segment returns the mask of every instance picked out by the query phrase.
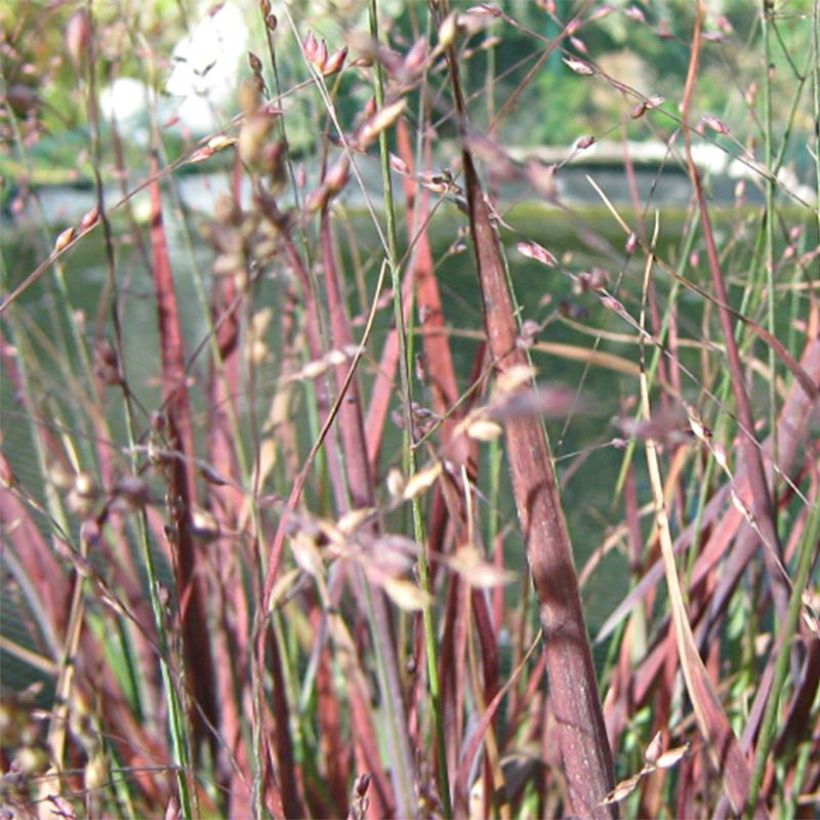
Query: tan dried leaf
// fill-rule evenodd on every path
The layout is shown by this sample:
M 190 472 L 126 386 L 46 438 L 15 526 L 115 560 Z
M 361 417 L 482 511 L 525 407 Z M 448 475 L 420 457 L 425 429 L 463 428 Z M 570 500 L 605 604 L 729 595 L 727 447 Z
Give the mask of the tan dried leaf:
M 328 362 L 323 359 L 310 362 L 304 366 L 300 372 L 299 377 L 306 379 L 314 379 L 324 374 L 328 368 Z
M 474 588 L 485 589 L 494 588 L 512 582 L 516 577 L 514 573 L 504 570 L 485 560 L 480 550 L 474 544 L 466 544 L 458 548 L 449 561 L 449 565 L 452 570 L 459 573 L 468 584 Z
M 655 764 L 658 768 L 669 768 L 677 764 L 688 752 L 690 744 L 686 742 L 684 745 L 672 748 L 657 757 Z
M 642 777 L 641 772 L 631 777 L 619 782 L 600 804 L 607 805 L 618 802 L 624 799 L 635 790 Z
M 399 469 L 394 467 L 389 470 L 386 480 L 387 487 L 390 494 L 393 498 L 401 497 L 404 491 L 405 485 L 405 479 L 402 473 Z
M 590 65 L 583 61 L 572 57 L 566 57 L 561 60 L 575 73 L 581 75 L 590 75 L 594 74 L 594 70 Z
M 102 788 L 107 784 L 110 778 L 107 761 L 107 757 L 100 749 L 92 754 L 84 769 L 84 785 L 87 790 L 91 792 Z
M 361 145 L 365 147 L 374 141 L 380 133 L 391 127 L 399 118 L 406 107 L 407 101 L 404 97 L 392 103 L 385 106 L 375 113 L 373 117 L 362 127 L 359 138 Z
M 663 750 L 663 740 L 662 733 L 658 730 L 645 750 L 644 759 L 647 764 L 655 765 Z
M 100 217 L 100 213 L 99 206 L 95 205 L 88 211 L 84 214 L 79 224 L 80 231 L 86 231 L 96 224 Z
M 552 253 L 539 244 L 532 241 L 526 242 L 521 242 L 517 243 L 516 248 L 521 255 L 535 260 L 547 266 L 552 267 L 557 266 L 557 259 Z
M 352 510 L 342 516 L 337 523 L 338 531 L 345 536 L 349 536 L 361 527 L 373 514 L 375 508 L 369 507 L 366 507 Z
M 271 592 L 270 599 L 269 612 L 275 610 L 285 598 L 300 576 L 301 570 L 297 568 L 293 568 L 286 572 L 277 579 Z
M 389 163 L 392 170 L 401 175 L 407 175 L 409 172 L 408 166 L 403 159 L 395 154 L 390 153 L 389 158 Z
M 60 233 L 56 239 L 54 245 L 54 252 L 59 253 L 69 245 L 75 239 L 75 230 L 73 227 L 69 227 Z
M 402 495 L 403 500 L 408 501 L 427 491 L 435 482 L 443 470 L 441 463 L 437 462 L 430 467 L 417 473 L 410 478 L 405 485 Z
M 381 582 L 384 591 L 399 608 L 405 611 L 418 611 L 431 603 L 431 597 L 415 583 L 405 579 L 386 577 Z
M 321 578 L 324 570 L 323 560 L 320 552 L 314 540 L 304 533 L 298 532 L 291 539 L 291 548 L 294 559 L 299 567 L 313 578 Z
M 442 49 L 448 48 L 455 40 L 458 25 L 457 22 L 457 15 L 451 12 L 445 19 L 439 28 L 438 34 L 439 44 Z
M 710 129 L 720 134 L 726 135 L 730 133 L 728 126 L 716 116 L 710 114 L 706 114 L 701 119 L 701 123 Z
M 466 432 L 469 437 L 479 441 L 489 442 L 497 439 L 503 432 L 503 428 L 497 423 L 493 421 L 484 419 L 479 419 L 469 424 Z
M 225 136 L 227 135 L 216 135 L 207 142 L 206 147 L 215 153 L 224 150 L 237 142 L 236 138 Z
M 535 377 L 535 369 L 529 365 L 521 364 L 517 364 L 501 373 L 496 380 L 495 391 L 497 395 L 501 395 L 512 392 L 525 385 L 529 385 Z

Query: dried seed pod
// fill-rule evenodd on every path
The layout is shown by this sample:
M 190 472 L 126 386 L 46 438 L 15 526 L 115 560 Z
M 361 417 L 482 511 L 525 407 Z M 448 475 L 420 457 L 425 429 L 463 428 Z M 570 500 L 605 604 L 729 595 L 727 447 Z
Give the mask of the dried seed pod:
M 189 156 L 187 160 L 188 164 L 199 164 L 205 162 L 213 156 L 214 151 L 207 146 L 204 146 L 193 151 Z
M 717 117 L 710 114 L 706 114 L 701 119 L 701 124 L 718 133 L 724 135 L 728 135 L 730 131 L 727 125 Z
M 521 255 L 539 262 L 549 267 L 555 267 L 557 264 L 557 259 L 552 253 L 534 241 L 522 242 L 517 243 L 516 248 Z
M 384 131 L 390 128 L 399 118 L 406 107 L 407 101 L 404 97 L 394 102 L 386 105 L 375 113 L 372 118 L 365 123 L 360 132 L 358 138 L 358 142 L 362 147 L 366 147 L 371 144 Z
M 312 61 L 314 66 L 319 73 L 323 75 L 328 59 L 328 47 L 325 39 L 323 38 L 317 46 L 315 59 Z
M 575 73 L 584 76 L 592 75 L 595 73 L 593 68 L 587 63 L 579 59 L 572 57 L 561 58 L 563 63 Z
M 688 742 L 680 746 L 668 750 L 659 756 L 655 762 L 656 768 L 669 768 L 677 764 L 689 751 L 690 745 Z
M 439 44 L 442 49 L 446 49 L 454 43 L 456 37 L 458 26 L 458 18 L 455 13 L 451 13 L 445 19 L 439 28 L 438 34 Z
M 238 148 L 240 159 L 250 167 L 255 167 L 262 155 L 262 149 L 271 131 L 273 123 L 272 117 L 265 113 L 258 112 L 246 117 L 239 135 Z
M 367 773 L 364 773 L 356 777 L 354 784 L 354 790 L 358 798 L 364 797 L 368 792 L 371 780 L 371 776 Z
M 305 37 L 302 46 L 305 59 L 313 65 L 318 49 L 318 43 L 311 30 L 309 31 Z
M 390 152 L 389 159 L 389 163 L 392 170 L 401 175 L 406 175 L 410 172 L 408 166 L 402 158 Z
M 88 55 L 92 32 L 91 21 L 86 9 L 82 8 L 75 12 L 69 20 L 65 31 L 66 49 L 76 70 L 80 69 Z
M 110 778 L 106 754 L 101 750 L 97 750 L 90 758 L 86 764 L 84 770 L 84 788 L 90 792 L 100 789 L 108 782 Z
M 587 22 L 593 22 L 602 19 L 615 11 L 614 7 L 608 4 L 604 4 L 599 6 L 592 11 L 587 19 Z
M 322 577 L 324 572 L 324 564 L 320 550 L 312 537 L 302 532 L 297 532 L 290 540 L 291 551 L 297 566 L 313 578 L 317 579 Z
M 431 596 L 417 584 L 406 579 L 387 577 L 380 580 L 384 591 L 399 608 L 404 611 L 417 611 L 423 609 L 431 603 Z
M 136 476 L 125 476 L 117 481 L 114 486 L 113 491 L 117 498 L 122 500 L 128 508 L 133 509 L 141 508 L 148 504 L 150 499 L 149 485 L 143 478 Z
M 338 532 L 343 536 L 349 536 L 356 532 L 361 526 L 373 516 L 374 508 L 370 507 L 360 508 L 351 511 L 342 516 L 337 523 Z
M 193 507 L 190 518 L 191 530 L 194 536 L 206 542 L 211 542 L 217 539 L 220 534 L 220 526 L 215 516 L 208 510 L 198 507 Z
M 401 471 L 398 468 L 392 467 L 387 475 L 386 482 L 389 493 L 392 497 L 397 498 L 403 495 L 405 484 L 405 479 Z
M 579 38 L 573 36 L 569 38 L 569 40 L 572 46 L 579 52 L 584 54 L 588 54 L 588 49 L 584 41 Z
M 480 589 L 489 589 L 509 583 L 515 579 L 515 574 L 499 567 L 485 560 L 480 551 L 474 544 L 464 544 L 457 549 L 448 562 L 451 569 L 459 573 L 469 586 Z
M 640 23 L 645 23 L 646 19 L 644 14 L 642 10 L 637 6 L 633 5 L 624 10 L 624 15 L 628 17 L 634 21 Z
M 343 67 L 348 54 L 348 48 L 345 46 L 338 50 L 328 57 L 324 65 L 323 72 L 324 77 L 328 77 L 339 72 Z
M 413 475 L 407 482 L 404 488 L 402 495 L 404 501 L 410 500 L 427 491 L 438 479 L 442 471 L 442 466 L 440 462 L 436 462 L 432 466 Z
M 495 386 L 495 393 L 499 396 L 513 392 L 523 386 L 531 383 L 535 376 L 535 371 L 532 366 L 524 364 L 516 364 L 499 374 Z
M 82 233 L 88 230 L 99 221 L 100 215 L 99 207 L 95 205 L 83 215 L 79 224 L 79 229 Z
M 66 502 L 69 509 L 79 517 L 83 518 L 89 515 L 92 511 L 98 496 L 98 489 L 93 477 L 89 473 L 81 472 L 75 476 L 74 484 L 67 497 Z
M 119 360 L 116 350 L 110 342 L 104 338 L 94 345 L 93 356 L 93 370 L 94 374 L 104 385 L 111 386 L 115 386 L 121 384 L 121 376 L 119 366 Z
M 74 485 L 74 489 L 78 495 L 84 498 L 96 498 L 97 494 L 96 483 L 92 475 L 86 472 L 79 472 L 75 478 Z
M 324 183 L 330 196 L 334 196 L 340 192 L 346 184 L 349 178 L 349 171 L 350 163 L 347 155 L 342 155 L 331 168 L 327 173 Z
M 59 253 L 72 243 L 76 235 L 75 229 L 73 227 L 69 227 L 60 233 L 56 239 L 54 245 L 54 253 L 57 254 Z
M 263 66 L 261 60 L 255 53 L 248 51 L 248 59 L 249 65 L 251 69 L 254 74 L 261 74 Z
M 521 349 L 530 349 L 537 339 L 537 336 L 541 329 L 540 323 L 529 318 L 522 323 L 520 335 L 517 341 L 517 346 Z
M 404 71 L 411 77 L 420 73 L 423 68 L 427 58 L 428 48 L 428 44 L 426 38 L 421 38 L 416 41 L 412 47 L 407 53 L 404 60 L 403 67 Z
M 496 422 L 485 419 L 479 419 L 469 424 L 466 432 L 469 437 L 477 441 L 490 442 L 498 439 L 503 432 L 503 428 Z
M 652 766 L 656 764 L 657 760 L 662 753 L 663 747 L 663 737 L 662 732 L 658 731 L 651 740 L 644 753 L 644 759 L 646 763 Z
M 249 78 L 245 78 L 241 83 L 238 92 L 239 107 L 246 116 L 251 116 L 259 110 L 261 103 L 261 92 L 258 87 L 258 83 Z
M 309 193 L 305 201 L 304 209 L 308 213 L 314 213 L 323 209 L 327 204 L 330 197 L 330 193 L 325 185 L 321 185 Z

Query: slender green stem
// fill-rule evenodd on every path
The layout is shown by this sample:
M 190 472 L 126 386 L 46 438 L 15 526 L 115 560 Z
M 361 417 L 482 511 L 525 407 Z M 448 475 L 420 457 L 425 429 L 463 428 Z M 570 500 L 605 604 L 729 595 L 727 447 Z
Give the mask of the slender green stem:
M 146 573 L 149 597 L 157 635 L 160 669 L 168 712 L 168 720 L 172 754 L 182 816 L 188 818 L 196 816 L 196 796 L 190 782 L 190 741 L 188 724 L 170 660 L 171 648 L 166 622 L 166 616 L 160 593 L 160 582 L 148 533 L 147 514 L 141 508 L 136 521 L 137 537 Z M 105 209 L 101 177 L 98 171 L 100 157 L 95 157 L 95 175 L 100 213 L 104 233 L 109 286 L 114 297 L 112 304 L 112 323 L 119 370 L 118 381 L 123 387 L 123 401 L 128 447 L 133 475 L 139 474 L 136 425 L 133 400 L 127 379 L 124 335 L 120 318 L 119 289 L 111 226 Z M 157 144 L 159 131 L 155 111 L 152 111 L 154 137 Z M 95 60 L 90 62 L 90 85 L 93 95 Z M 90 110 L 96 113 L 96 100 L 91 100 Z M 99 139 L 94 147 L 99 153 Z
M 773 169 L 773 151 L 772 92 L 771 15 L 774 9 L 769 0 L 762 0 L 762 29 L 765 66 L 763 88 L 764 128 L 764 160 L 767 171 L 765 182 L 765 259 L 767 306 L 767 329 L 774 337 L 776 333 L 775 314 L 775 286 L 774 277 L 775 261 L 774 224 L 775 216 L 774 207 L 775 179 Z M 769 346 L 768 353 L 768 363 L 771 377 L 768 381 L 770 426 L 772 432 L 773 456 L 774 463 L 778 462 L 778 442 L 776 418 L 777 414 L 777 398 L 775 373 L 776 359 L 775 351 Z M 772 481 L 772 514 L 775 528 L 777 524 L 777 483 Z
M 820 533 L 820 504 L 814 503 L 810 509 L 799 553 L 797 570 L 793 585 L 786 622 L 779 628 L 778 652 L 773 681 L 761 727 L 755 754 L 755 760 L 746 807 L 749 812 L 757 803 L 774 736 L 781 703 L 781 697 L 788 672 L 792 655 L 788 648 L 796 631 L 803 603 L 803 596 L 816 553 L 816 547 Z
M 404 435 L 403 458 L 405 476 L 412 476 L 416 470 L 414 442 L 414 425 L 411 408 L 413 398 L 412 381 L 410 375 L 410 360 L 412 356 L 412 328 L 406 328 L 400 273 L 396 222 L 387 137 L 387 132 L 383 129 L 379 135 L 380 157 L 383 185 L 388 248 L 388 261 L 392 282 L 394 317 L 400 352 L 399 369 L 402 392 L 402 409 L 404 421 Z M 436 647 L 436 625 L 429 595 L 422 610 L 422 616 L 425 640 L 428 681 L 432 708 L 433 731 L 437 748 L 442 810 L 445 817 L 450 817 L 452 812 L 439 678 Z M 427 593 L 431 592 L 431 580 L 420 500 L 416 497 L 412 502 L 414 537 L 422 547 L 419 553 L 418 568 L 420 584 Z M 384 104 L 384 77 L 381 62 L 377 59 L 374 64 L 374 90 L 377 107 L 381 109 Z M 370 31 L 374 41 L 379 42 L 378 18 L 378 0 L 369 0 Z

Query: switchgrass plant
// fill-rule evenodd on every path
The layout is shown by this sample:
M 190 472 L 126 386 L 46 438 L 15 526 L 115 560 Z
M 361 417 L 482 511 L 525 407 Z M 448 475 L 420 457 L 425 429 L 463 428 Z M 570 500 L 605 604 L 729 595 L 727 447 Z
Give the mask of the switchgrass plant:
M 682 9 L 579 3 L 275 3 L 263 0 L 246 7 L 251 33 L 247 69 L 221 125 L 201 139 L 167 136 L 175 125 L 158 110 L 172 37 L 157 24 L 194 28 L 185 4 L 52 3 L 32 26 L 6 24 L 2 65 L 6 213 L 2 227 L 2 624 L 2 802 L 19 816 L 444 817 L 811 815 L 817 805 L 820 644 L 817 613 L 818 469 L 820 137 L 806 125 L 820 116 L 820 3 L 732 7 L 717 17 L 702 1 Z M 78 170 L 94 191 L 90 210 L 69 225 L 50 222 L 37 180 L 38 146 L 75 119 L 85 123 Z M 100 89 L 126 67 L 111 41 L 138 45 L 151 89 L 142 159 L 122 127 L 100 115 Z M 510 146 L 536 111 L 554 105 L 543 89 L 565 88 L 578 138 L 568 147 L 522 152 Z M 64 28 L 70 77 L 43 58 L 35 36 Z M 221 189 L 206 212 L 191 209 L 182 188 L 192 171 Z M 614 192 L 594 150 L 609 140 L 627 196 Z M 586 161 L 590 207 L 566 191 L 573 164 Z M 658 199 L 671 178 L 688 192 L 677 211 Z M 648 75 L 649 53 L 680 61 L 677 71 Z M 660 147 L 649 187 L 639 173 L 646 145 Z M 647 74 L 606 47 L 620 37 Z M 727 166 L 737 181 L 730 198 L 715 199 Z M 20 21 L 32 17 L 33 5 L 17 3 Z

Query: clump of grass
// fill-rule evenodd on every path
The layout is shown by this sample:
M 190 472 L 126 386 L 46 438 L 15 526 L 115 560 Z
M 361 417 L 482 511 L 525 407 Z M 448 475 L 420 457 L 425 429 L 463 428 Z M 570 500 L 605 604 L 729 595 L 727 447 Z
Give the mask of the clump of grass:
M 152 107 L 148 169 L 112 200 L 112 185 L 132 178 L 117 130 L 99 119 L 99 86 L 116 67 L 104 47 L 115 23 L 93 5 L 48 11 L 66 26 L 76 89 L 71 116 L 82 110 L 95 203 L 79 221 L 56 230 L 41 210 L 33 147 L 60 119 L 10 93 L 35 45 L 16 28 L 3 55 L 4 138 L 23 173 L 12 196 L 15 220 L 33 204 L 34 253 L 17 264 L 4 237 L 2 323 L 4 440 L 0 449 L 3 595 L 2 800 L 21 814 L 293 816 L 592 816 L 801 815 L 817 791 L 817 600 L 811 584 L 817 561 L 817 402 L 820 378 L 817 208 L 781 180 L 808 86 L 820 110 L 818 68 L 802 70 L 787 47 L 792 21 L 767 4 L 749 38 L 783 74 L 764 73 L 758 136 L 732 126 L 738 111 L 757 111 L 755 94 L 728 94 L 725 111 L 703 110 L 717 48 L 728 62 L 737 41 L 730 19 L 712 19 L 701 2 L 677 31 L 647 9 L 541 3 L 525 15 L 500 4 L 411 4 L 392 21 L 375 0 L 325 26 L 302 10 L 261 0 L 253 8 L 257 36 L 231 120 L 169 161 L 166 128 Z M 557 58 L 566 76 L 594 91 L 600 111 L 558 161 L 517 153 L 505 144 L 517 111 L 540 104 L 538 79 Z M 640 28 L 642 40 L 686 46 L 689 71 L 673 105 L 608 72 L 594 51 L 609 21 Z M 561 195 L 568 168 L 612 133 L 621 135 L 627 205 L 612 195 L 603 172 L 588 171 L 599 215 Z M 731 205 L 715 206 L 697 149 L 706 143 L 732 157 L 763 192 L 758 208 L 740 185 Z M 191 214 L 180 191 L 180 172 L 194 168 L 225 176 L 211 213 Z M 642 191 L 629 140 L 636 132 L 668 148 L 653 185 Z M 653 199 L 669 165 L 686 174 L 692 194 L 683 214 L 668 215 Z M 520 61 L 504 52 L 515 37 L 531 45 Z M 542 232 L 517 206 L 538 201 Z M 817 58 L 820 18 L 804 16 Z M 95 285 L 77 281 L 93 264 L 103 275 Z M 776 91 L 791 93 L 779 128 Z M 141 191 L 147 191 L 147 226 L 139 221 Z

